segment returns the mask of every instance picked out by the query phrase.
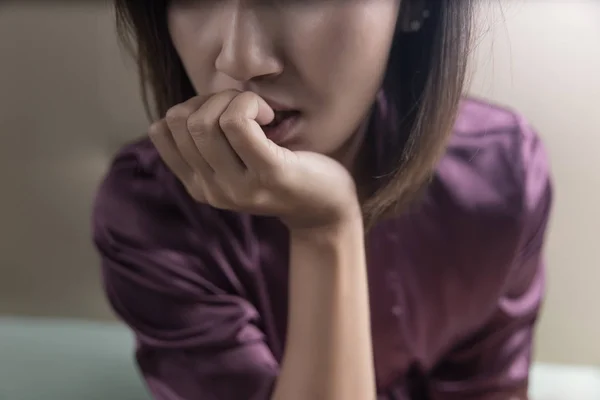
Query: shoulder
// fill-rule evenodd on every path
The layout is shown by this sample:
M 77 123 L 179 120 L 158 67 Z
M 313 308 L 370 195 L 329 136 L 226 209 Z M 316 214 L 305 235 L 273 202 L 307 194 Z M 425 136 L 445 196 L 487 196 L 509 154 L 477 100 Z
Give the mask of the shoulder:
M 535 129 L 521 114 L 513 110 L 476 99 L 465 99 L 461 104 L 454 131 L 446 153 L 438 165 L 432 185 L 438 196 L 438 201 L 445 201 L 446 205 L 467 216 L 471 216 L 484 222 L 489 218 L 501 218 L 519 225 L 524 226 L 541 202 L 549 202 L 551 195 L 551 177 L 549 161 L 542 141 Z
M 167 232 L 171 227 L 176 228 L 189 227 L 218 222 L 222 224 L 222 220 L 240 216 L 195 202 L 176 177 L 163 162 L 154 146 L 149 139 L 145 138 L 127 144 L 120 149 L 113 159 L 99 186 L 94 203 L 93 219 L 96 224 L 114 227 L 120 226 L 124 229 L 140 228 L 147 233 L 155 233 L 144 229 L 159 224 Z M 144 216 L 141 220 L 135 218 Z
M 465 100 L 462 104 L 453 136 L 424 194 L 423 200 L 395 224 L 404 241 L 397 251 L 406 251 L 417 275 L 422 278 L 430 293 L 440 293 L 425 300 L 448 311 L 449 303 L 458 309 L 466 326 L 472 327 L 473 321 L 480 322 L 496 307 L 498 299 L 508 294 L 524 293 L 534 285 L 543 265 L 540 261 L 551 205 L 552 195 L 549 163 L 541 140 L 532 126 L 517 112 L 476 100 Z
M 463 102 L 447 151 L 439 163 L 421 204 L 411 218 L 410 230 L 418 237 L 439 249 L 449 264 L 454 265 L 476 281 L 494 282 L 499 284 L 520 265 L 525 253 L 533 251 L 538 255 L 541 250 L 552 202 L 552 187 L 549 163 L 542 141 L 532 126 L 517 112 L 477 100 L 468 99 Z
M 185 202 L 185 191 L 161 161 L 157 151 L 148 139 L 141 139 L 123 146 L 113 159 L 97 191 L 93 209 L 94 238 L 110 233 L 118 232 L 120 237 L 141 240 L 152 237 L 163 236 L 169 239 L 169 225 L 180 228 L 191 223 L 184 218 L 182 206 Z
M 118 152 L 99 187 L 94 205 L 92 226 L 94 242 L 99 253 L 103 288 L 110 305 L 119 317 L 132 328 L 146 355 L 161 355 L 157 357 L 140 359 L 143 368 L 154 368 L 155 364 L 167 364 L 181 359 L 180 349 L 194 348 L 200 356 L 202 348 L 235 346 L 243 350 L 245 343 L 262 339 L 262 333 L 253 326 L 258 317 L 257 311 L 248 299 L 245 277 L 240 271 L 255 264 L 248 243 L 249 222 L 245 216 L 216 209 L 195 202 L 164 164 L 149 140 L 145 139 L 126 145 Z
M 213 282 L 227 286 L 228 282 L 224 282 L 225 271 L 247 260 L 250 250 L 250 220 L 244 216 L 196 203 L 162 161 L 152 143 L 147 138 L 127 144 L 115 156 L 98 189 L 93 207 L 92 226 L 94 242 L 101 255 L 104 265 L 111 265 L 110 273 L 135 273 L 145 278 L 156 279 L 156 283 L 165 282 L 166 276 L 183 276 L 193 269 L 201 269 L 205 277 L 210 277 Z

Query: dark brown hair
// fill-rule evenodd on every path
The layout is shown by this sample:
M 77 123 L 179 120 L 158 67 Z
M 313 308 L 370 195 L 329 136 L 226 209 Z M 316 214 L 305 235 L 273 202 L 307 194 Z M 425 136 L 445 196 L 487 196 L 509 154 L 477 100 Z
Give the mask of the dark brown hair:
M 407 33 L 397 28 L 390 53 L 388 66 L 382 89 L 393 112 L 386 122 L 388 130 L 383 142 L 385 150 L 373 195 L 363 205 L 366 225 L 370 226 L 386 214 L 405 209 L 429 180 L 438 160 L 443 153 L 454 124 L 465 82 L 473 22 L 474 0 L 436 0 L 428 2 L 429 16 L 419 31 Z M 141 83 L 143 101 L 149 118 L 161 118 L 169 108 L 188 99 L 196 94 L 170 39 L 166 17 L 169 0 L 115 0 L 118 32 L 123 43 L 136 59 Z M 399 20 L 406 8 L 416 0 L 404 0 Z

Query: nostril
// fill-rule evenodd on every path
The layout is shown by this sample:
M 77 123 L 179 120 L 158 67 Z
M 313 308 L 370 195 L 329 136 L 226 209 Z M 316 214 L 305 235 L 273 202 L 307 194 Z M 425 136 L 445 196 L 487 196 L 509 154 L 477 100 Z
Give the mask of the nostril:
M 229 77 L 238 82 L 261 81 L 271 79 L 281 74 L 283 70 L 283 65 L 279 60 L 253 45 L 228 44 L 222 48 L 215 60 L 214 66 L 217 71 Z

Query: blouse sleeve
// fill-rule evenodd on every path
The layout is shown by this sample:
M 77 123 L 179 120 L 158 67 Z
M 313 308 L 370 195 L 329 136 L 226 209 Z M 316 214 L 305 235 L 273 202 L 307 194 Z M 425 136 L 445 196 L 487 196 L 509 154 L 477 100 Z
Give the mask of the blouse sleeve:
M 157 169 L 146 166 L 132 153 L 118 157 L 100 188 L 95 205 L 93 221 L 94 241 L 100 254 L 104 286 L 109 302 L 118 315 L 133 331 L 137 340 L 136 358 L 141 372 L 154 398 L 158 400 L 240 400 L 268 400 L 278 371 L 278 365 L 265 341 L 265 336 L 259 328 L 259 316 L 252 304 L 230 287 L 232 268 L 236 263 L 249 262 L 240 239 L 218 219 L 216 210 L 206 208 L 199 225 L 193 226 L 171 199 L 174 190 Z
M 480 329 L 450 351 L 434 371 L 431 381 L 430 389 L 432 400 L 527 400 L 528 378 L 532 360 L 532 344 L 535 326 L 544 294 L 544 272 L 543 247 L 552 201 L 552 192 L 547 159 L 539 137 L 524 123 L 522 129 L 521 158 L 521 171 L 517 171 L 522 178 L 522 188 L 521 239 L 502 296 L 497 299 L 494 312 Z

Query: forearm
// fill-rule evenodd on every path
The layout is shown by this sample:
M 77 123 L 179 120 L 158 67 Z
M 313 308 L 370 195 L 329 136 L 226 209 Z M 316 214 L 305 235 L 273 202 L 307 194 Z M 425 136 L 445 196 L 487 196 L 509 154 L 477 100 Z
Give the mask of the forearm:
M 362 220 L 358 217 L 344 221 L 326 230 L 315 230 L 291 231 L 290 278 L 290 298 L 287 342 L 280 376 L 276 385 L 273 398 L 279 400 L 370 400 L 376 398 L 371 339 L 368 290 Z

